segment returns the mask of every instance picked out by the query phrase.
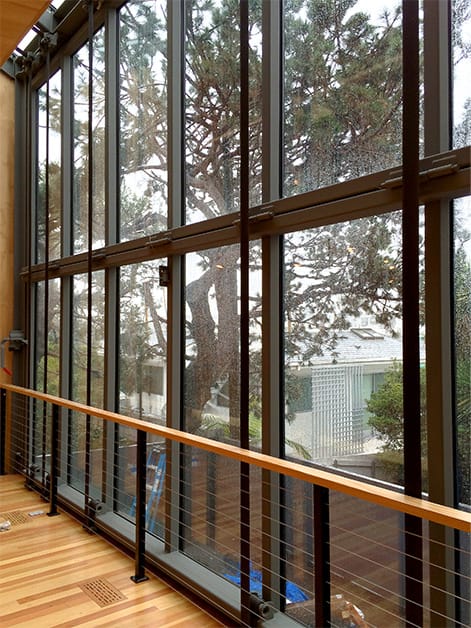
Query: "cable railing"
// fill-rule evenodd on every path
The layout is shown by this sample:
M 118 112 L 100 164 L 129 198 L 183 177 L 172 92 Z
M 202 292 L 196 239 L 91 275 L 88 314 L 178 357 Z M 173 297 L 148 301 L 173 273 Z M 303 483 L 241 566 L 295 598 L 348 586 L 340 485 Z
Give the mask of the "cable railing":
M 5 439 L 4 470 L 24 474 L 27 485 L 40 491 L 48 501 L 50 516 L 65 508 L 80 518 L 87 529 L 99 531 L 135 555 L 134 581 L 146 579 L 146 569 L 162 570 L 218 606 L 236 625 L 313 626 L 433 626 L 442 625 L 467 626 L 470 622 L 470 544 L 471 518 L 470 513 L 408 496 L 399 491 L 240 447 L 12 385 L 0 385 L 2 418 Z M 407 552 L 411 545 L 419 548 L 420 569 L 408 572 Z M 241 495 L 239 479 L 241 463 L 249 466 L 248 495 Z M 420 520 L 421 534 L 412 535 L 404 520 L 408 516 Z M 422 594 L 416 599 L 408 599 L 406 581 L 411 578 Z M 247 508 L 249 524 L 241 515 L 241 508 Z

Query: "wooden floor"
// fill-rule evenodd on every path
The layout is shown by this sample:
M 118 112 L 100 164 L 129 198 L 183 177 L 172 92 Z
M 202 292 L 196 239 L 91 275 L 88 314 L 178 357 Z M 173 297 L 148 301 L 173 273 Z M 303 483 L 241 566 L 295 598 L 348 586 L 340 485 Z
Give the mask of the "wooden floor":
M 134 584 L 129 578 L 134 572 L 134 563 L 98 536 L 87 534 L 80 525 L 65 514 L 54 517 L 47 517 L 48 506 L 38 495 L 25 489 L 21 476 L 0 476 L 0 527 L 5 518 L 11 521 L 11 529 L 0 532 L 0 627 L 5 628 L 12 626 L 42 628 L 86 626 L 115 626 L 120 628 L 185 626 L 187 628 L 223 626 L 186 598 L 152 576 L 146 583 Z M 45 514 L 29 515 L 36 510 L 42 510 Z

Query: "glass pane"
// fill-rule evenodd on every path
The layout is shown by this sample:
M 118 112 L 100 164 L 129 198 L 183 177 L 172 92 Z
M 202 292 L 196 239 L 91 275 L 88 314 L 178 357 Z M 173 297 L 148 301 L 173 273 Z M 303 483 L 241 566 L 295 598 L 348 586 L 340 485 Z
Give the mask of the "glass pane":
M 87 274 L 75 276 L 73 280 L 73 310 L 72 349 L 71 353 L 72 361 L 72 379 L 71 386 L 73 399 L 80 402 L 85 403 L 87 399 L 86 381 L 87 361 L 87 332 L 88 310 L 88 287 Z
M 86 274 L 75 276 L 73 280 L 71 371 L 71 398 L 75 401 L 85 403 L 89 402 L 91 406 L 103 408 L 104 392 L 104 271 L 93 273 L 91 286 L 88 285 L 88 278 Z M 92 478 L 100 479 L 99 474 L 94 471 L 100 468 L 100 459 L 103 446 L 103 430 L 102 421 L 91 417 L 88 422 L 85 416 L 77 413 L 71 413 L 69 424 L 69 473 L 70 481 L 78 490 L 83 490 L 85 469 L 87 430 L 89 430 L 92 472 Z M 91 313 L 93 322 L 92 326 L 90 355 L 88 351 L 88 292 L 90 288 L 92 294 Z M 98 488 L 91 485 L 92 492 Z M 91 374 L 88 382 L 87 372 Z
M 264 93 L 262 85 L 262 4 L 257 0 L 249 0 L 249 206 L 254 206 L 262 203 L 262 182 L 261 178 L 262 172 L 262 109 Z
M 119 367 L 119 413 L 162 425 L 166 424 L 167 336 L 167 288 L 159 285 L 159 266 L 166 266 L 166 260 L 155 260 L 150 262 L 125 266 L 120 269 L 120 334 Z M 164 487 L 166 456 L 164 441 L 156 436 L 147 434 L 147 481 L 148 487 L 146 520 L 148 531 L 162 535 L 164 513 L 162 496 Z M 118 446 L 117 451 L 116 478 L 118 483 L 116 508 L 122 514 L 133 519 L 135 512 L 136 431 L 119 425 L 117 429 Z
M 34 286 L 35 306 L 35 318 L 34 325 L 37 332 L 34 337 L 34 361 L 33 365 L 34 373 L 34 385 L 38 390 L 42 390 L 44 385 L 45 327 L 45 282 L 39 282 Z M 32 430 L 31 457 L 31 461 L 36 464 L 44 475 L 45 470 L 43 464 L 44 458 L 43 452 L 44 436 L 47 421 L 45 404 L 40 401 L 31 399 L 32 418 L 31 422 Z
M 240 367 L 239 350 L 239 312 L 238 295 L 239 249 L 236 245 L 186 255 L 186 338 L 184 384 L 185 388 L 184 415 L 184 427 L 187 431 L 203 433 L 219 440 L 226 437 L 239 439 L 239 371 Z
M 87 401 L 86 384 L 87 352 L 87 322 L 88 318 L 87 303 L 87 275 L 79 275 L 73 278 L 73 297 L 72 318 L 73 322 L 71 356 L 71 396 L 73 400 L 83 402 Z M 69 415 L 68 436 L 68 446 L 69 450 L 67 474 L 69 483 L 74 487 L 83 491 L 86 453 L 85 449 L 86 437 L 86 419 L 84 415 L 72 411 Z
M 239 246 L 230 246 L 186 255 L 185 264 L 186 334 L 184 376 L 184 429 L 215 439 L 238 444 L 240 419 L 239 374 L 240 369 L 239 328 Z M 202 451 L 185 448 L 182 521 L 185 552 L 200 562 L 207 563 L 209 547 L 220 557 L 221 552 L 237 555 L 236 535 L 227 535 L 227 526 L 216 526 L 216 510 L 221 507 L 229 521 L 232 517 L 225 512 L 233 507 L 235 522 L 238 517 L 239 483 L 232 480 L 239 475 L 237 463 Z
M 250 243 L 249 303 L 249 445 L 251 449 L 261 450 L 262 444 L 262 259 L 261 242 L 256 240 Z M 252 515 L 255 508 L 251 508 Z
M 88 285 L 88 278 L 86 274 L 75 276 L 73 282 L 73 314 L 72 335 L 73 339 L 72 350 L 72 399 L 82 403 L 87 403 L 87 369 L 91 371 L 90 405 L 103 408 L 104 373 L 104 271 L 98 271 L 92 274 L 91 286 Z M 92 293 L 91 314 L 92 318 L 91 335 L 91 344 L 90 365 L 88 364 L 87 345 L 88 321 L 88 294 L 89 288 Z
M 402 263 L 401 242 L 401 212 L 388 214 L 299 232 L 285 237 L 284 295 L 285 309 L 285 446 L 287 455 L 303 460 L 337 467 L 343 470 L 402 484 L 402 450 L 403 446 L 401 284 Z
M 216 440 L 238 445 L 240 441 L 240 331 L 239 327 L 240 271 L 239 247 L 235 245 L 186 255 L 185 261 L 186 275 L 186 332 L 184 382 L 184 429 Z M 240 503 L 240 463 L 197 449 L 185 448 L 182 470 L 183 483 L 182 532 L 185 553 L 214 571 L 230 579 L 236 576 L 239 562 L 238 527 Z M 251 246 L 250 299 L 250 388 L 249 427 L 250 447 L 259 448 L 261 443 L 261 269 L 260 241 L 254 241 Z M 260 502 L 251 509 L 254 525 L 252 533 L 258 539 L 260 519 Z M 255 473 L 254 490 L 260 496 L 260 477 Z
M 45 281 L 40 281 L 35 286 L 35 318 L 34 325 L 35 331 L 34 342 L 34 362 L 35 384 L 36 389 L 41 390 L 44 384 L 44 361 L 46 341 L 45 340 Z
M 120 220 L 120 240 L 127 240 L 167 229 L 167 117 L 166 0 L 134 0 L 125 4 L 120 13 Z
M 73 56 L 74 77 L 73 98 L 73 125 L 73 252 L 78 253 L 88 250 L 90 243 L 92 248 L 102 247 L 105 242 L 105 81 L 104 54 L 104 33 L 103 29 L 95 34 L 93 41 L 93 76 L 92 83 L 93 95 L 90 103 L 89 84 L 90 76 L 88 43 Z M 90 238 L 88 225 L 89 217 L 89 159 L 90 155 L 89 136 L 89 108 L 93 113 L 91 117 L 93 144 L 92 142 L 93 182 L 92 211 L 92 233 Z
M 286 0 L 284 11 L 284 148 L 284 195 L 288 196 L 350 179 L 399 164 L 401 157 L 402 69 L 400 1 L 391 0 L 378 3 L 337 0 Z
M 47 95 L 47 84 L 38 91 L 38 116 L 37 139 L 38 143 L 37 186 L 36 248 L 36 262 L 40 263 L 45 261 L 46 233 L 46 220 L 49 220 L 49 259 L 60 257 L 61 245 L 61 210 L 62 206 L 61 189 L 61 74 L 59 70 L 49 81 L 49 107 Z
M 324 567 L 331 586 L 331 625 L 340 628 L 358 626 L 401 626 L 403 613 L 403 592 L 402 569 L 404 558 L 401 536 L 401 516 L 393 511 L 332 491 L 324 491 L 323 512 L 315 500 L 314 487 L 290 478 L 285 478 L 284 499 L 284 535 L 286 543 L 286 614 L 306 626 L 315 626 L 314 571 Z M 329 564 L 317 567 L 314 557 L 314 543 L 321 542 L 314 534 L 314 518 L 325 517 L 328 511 L 329 539 L 328 544 Z
M 54 395 L 59 395 L 59 365 L 60 331 L 61 314 L 60 309 L 60 279 L 49 280 L 47 299 L 46 304 L 46 282 L 39 282 L 36 286 L 36 309 L 35 332 L 35 389 Z M 45 307 L 47 307 L 48 324 L 45 329 Z
M 164 425 L 166 420 L 166 366 L 167 344 L 167 288 L 159 286 L 159 266 L 166 266 L 166 260 L 155 260 L 150 262 L 125 266 L 120 269 L 120 359 L 119 371 L 120 379 L 119 386 L 120 392 L 119 411 L 129 416 Z
M 466 146 L 471 144 L 471 99 L 468 85 L 471 72 L 471 7 L 467 0 L 452 0 L 452 36 L 453 58 L 453 144 L 454 148 Z
M 217 0 L 211 3 L 187 2 L 186 23 L 185 144 L 186 211 L 185 219 L 187 223 L 194 222 L 237 211 L 240 191 L 239 180 L 240 157 L 239 148 L 239 5 L 232 0 Z
M 46 206 L 46 195 L 45 191 L 47 176 L 47 157 L 46 153 L 47 139 L 47 99 L 46 97 L 47 91 L 45 86 L 38 91 L 38 118 L 37 137 L 38 141 L 37 170 L 37 200 L 36 231 L 36 259 L 37 263 L 44 263 L 45 259 L 46 223 L 46 217 L 47 213 Z
M 44 281 L 35 284 L 35 305 L 33 353 L 33 388 L 54 395 L 59 395 L 59 362 L 60 328 L 61 315 L 60 310 L 60 280 L 50 280 L 47 285 Z M 50 456 L 51 419 L 52 411 L 51 405 L 38 400 L 31 400 L 32 452 L 31 458 L 41 470 L 42 482 L 46 482 L 45 473 L 49 470 Z
M 240 549 L 239 537 L 240 531 L 240 464 L 234 460 L 195 448 L 185 447 L 181 461 L 182 476 L 181 491 L 181 525 L 182 549 L 186 555 L 215 572 L 229 579 L 239 573 Z
M 88 84 L 89 80 L 88 63 L 88 45 L 77 52 L 74 58 L 74 101 L 73 108 L 74 122 L 73 131 L 74 135 L 73 140 L 73 253 L 80 253 L 88 249 Z
M 467 509 L 471 504 L 471 197 L 455 200 L 454 213 L 454 326 L 455 344 L 454 348 L 455 362 L 455 416 L 456 424 L 455 428 L 456 442 L 458 497 L 458 506 Z

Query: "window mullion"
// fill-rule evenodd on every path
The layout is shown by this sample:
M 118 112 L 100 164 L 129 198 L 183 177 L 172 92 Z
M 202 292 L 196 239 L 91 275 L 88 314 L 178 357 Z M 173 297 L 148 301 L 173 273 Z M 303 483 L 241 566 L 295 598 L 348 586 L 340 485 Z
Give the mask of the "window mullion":
M 119 236 L 119 186 L 118 182 L 119 144 L 118 122 L 119 118 L 119 15 L 116 9 L 107 9 L 105 16 L 105 123 L 106 127 L 105 166 L 105 206 L 107 210 L 105 216 L 105 240 L 107 245 L 118 243 Z M 119 388 L 119 370 L 118 366 L 119 346 L 119 268 L 110 268 L 105 271 L 105 339 L 104 407 L 116 412 L 119 408 L 118 392 Z M 108 423 L 104 440 L 105 457 L 103 463 L 106 480 L 102 486 L 102 501 L 111 507 L 113 502 L 113 492 L 117 481 L 114 456 L 115 438 L 115 427 Z
M 453 506 L 454 500 L 453 428 L 451 354 L 451 273 L 450 256 L 451 238 L 450 201 L 438 199 L 425 205 L 425 311 L 426 333 L 426 371 L 428 486 L 429 497 L 435 502 Z M 450 43 L 451 3 L 434 0 L 424 3 L 424 157 L 449 150 L 451 142 L 450 124 L 451 120 L 450 100 L 451 47 Z M 431 611 L 432 625 L 440 625 L 444 616 L 450 617 L 454 616 L 452 597 L 455 588 L 452 574 L 454 567 L 453 533 L 442 526 L 430 524 L 430 558 L 435 567 L 430 571 Z
M 168 208 L 168 227 L 172 228 L 182 225 L 183 203 L 184 124 L 183 119 L 184 52 L 183 45 L 184 19 L 184 4 L 168 0 L 168 68 Z M 184 306 L 182 295 L 182 256 L 173 255 L 169 257 L 169 268 L 171 280 L 168 291 L 167 382 L 167 426 L 181 429 L 182 385 L 182 375 L 181 364 L 183 359 L 182 350 L 182 310 Z M 179 540 L 180 448 L 177 443 L 172 442 L 168 444 L 165 488 L 166 494 L 166 538 L 166 551 L 173 551 L 179 548 Z
M 105 238 L 107 245 L 118 243 L 119 235 L 119 177 L 118 173 L 119 167 L 119 133 L 118 129 L 119 121 L 119 15 L 116 10 L 110 9 L 106 11 L 105 24 L 105 86 L 106 112 L 105 116 L 106 132 L 106 161 L 105 165 L 106 171 L 105 206 L 107 210 L 105 214 L 106 224 Z
M 407 495 L 420 497 L 422 488 L 421 457 L 420 392 L 419 303 L 419 101 L 420 79 L 419 54 L 419 0 L 402 0 L 403 22 L 403 176 L 402 180 L 403 216 L 403 274 L 402 278 L 403 292 L 403 401 L 404 427 L 404 488 Z M 405 578 L 405 611 L 406 623 L 422 625 L 423 612 L 422 520 L 406 515 L 404 520 L 405 544 L 404 572 Z
M 282 314 L 280 272 L 281 239 L 277 234 L 262 237 L 262 451 L 268 455 L 282 456 L 282 420 L 281 409 L 282 371 L 281 338 Z M 282 153 L 280 124 L 282 89 L 282 52 L 281 41 L 282 19 L 282 3 L 266 1 L 263 5 L 262 22 L 263 41 L 262 58 L 263 77 L 262 130 L 262 199 L 264 203 L 280 198 Z M 279 475 L 264 471 L 262 475 L 262 504 L 263 598 L 271 601 L 275 608 L 281 609 L 284 605 L 281 593 L 283 568 L 282 563 L 283 547 L 281 541 L 281 479 Z

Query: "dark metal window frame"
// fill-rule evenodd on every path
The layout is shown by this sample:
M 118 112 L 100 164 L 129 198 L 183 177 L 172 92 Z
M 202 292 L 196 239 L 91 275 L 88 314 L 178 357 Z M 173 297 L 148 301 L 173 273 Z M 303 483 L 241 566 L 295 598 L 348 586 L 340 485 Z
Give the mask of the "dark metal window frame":
M 424 3 L 425 118 L 424 123 L 425 157 L 420 160 L 406 149 L 403 166 L 384 171 L 294 197 L 279 200 L 282 175 L 281 117 L 282 3 L 263 2 L 264 49 L 263 54 L 263 153 L 262 206 L 249 208 L 248 237 L 262 240 L 263 292 L 263 364 L 271 366 L 263 369 L 263 452 L 283 456 L 283 405 L 282 400 L 283 363 L 281 262 L 282 258 L 281 236 L 289 232 L 402 209 L 405 189 L 418 188 L 409 201 L 412 207 L 425 203 L 426 227 L 425 257 L 426 261 L 427 376 L 439 386 L 428 385 L 427 396 L 438 401 L 429 404 L 429 459 L 435 459 L 430 468 L 430 498 L 446 504 L 454 504 L 452 428 L 445 418 L 452 415 L 449 391 L 452 385 L 450 290 L 450 200 L 469 193 L 469 148 L 450 151 L 450 45 L 449 40 L 450 4 L 436 0 Z M 183 38 L 184 4 L 170 0 L 168 14 L 169 87 L 168 91 L 169 221 L 167 232 L 127 242 L 119 243 L 118 136 L 118 11 L 123 2 L 109 2 L 94 14 L 94 29 L 105 25 L 107 117 L 106 205 L 107 209 L 106 247 L 96 251 L 71 256 L 72 156 L 71 108 L 72 96 L 72 54 L 87 41 L 90 27 L 78 13 L 68 15 L 62 24 L 63 34 L 70 30 L 70 38 L 47 64 L 17 88 L 20 99 L 17 116 L 30 121 L 17 135 L 22 148 L 17 162 L 24 165 L 27 181 L 33 180 L 36 135 L 34 123 L 35 92 L 59 66 L 62 71 L 62 145 L 63 173 L 62 258 L 51 263 L 47 256 L 44 264 L 32 264 L 35 188 L 28 183 L 17 197 L 16 212 L 27 226 L 28 244 L 16 264 L 27 291 L 16 286 L 16 318 L 30 316 L 30 332 L 34 335 L 34 316 L 28 313 L 35 299 L 28 296 L 23 310 L 21 305 L 38 282 L 61 278 L 61 395 L 70 396 L 69 359 L 72 309 L 71 285 L 74 274 L 106 270 L 106 327 L 105 407 L 116 409 L 117 392 L 119 273 L 121 265 L 167 256 L 173 281 L 169 291 L 169 321 L 167 387 L 170 426 L 180 428 L 182 369 L 182 266 L 185 253 L 239 242 L 238 215 L 230 215 L 191 225 L 182 225 L 184 168 L 183 141 Z M 282 486 L 268 473 L 263 478 L 271 506 L 263 512 L 262 525 L 272 543 L 264 549 L 264 588 L 282 591 L 283 560 L 283 540 L 282 516 L 273 513 L 282 511 Z M 406 489 L 418 494 L 416 461 L 406 473 Z M 406 111 L 418 88 L 418 69 L 409 79 L 410 91 L 404 94 Z M 167 552 L 178 548 L 178 527 L 172 522 L 166 541 Z M 418 143 L 418 110 L 413 111 L 406 124 Z M 178 494 L 178 473 L 169 477 L 168 496 Z M 167 521 L 177 521 L 178 503 L 171 497 Z M 432 544 L 445 540 L 439 528 L 431 531 Z M 448 565 L 454 557 L 442 552 L 439 564 Z M 405 1 L 409 13 L 418 12 L 416 2 Z M 104 499 L 112 501 L 112 491 L 104 487 Z M 411 294 L 411 308 L 418 306 L 416 294 Z M 436 612 L 448 604 L 446 600 L 440 600 Z M 273 603 L 282 608 L 282 594 Z M 411 164 L 418 169 L 411 180 Z M 173 445 L 172 456 L 178 459 L 178 451 Z M 411 364 L 417 361 L 405 355 L 405 361 Z M 412 43 L 415 56 L 418 35 Z M 438 433 L 446 435 L 442 440 L 433 436 Z M 31 208 L 25 217 L 23 207 Z M 113 472 L 110 462 L 106 473 Z M 322 555 L 322 545 L 316 551 Z

